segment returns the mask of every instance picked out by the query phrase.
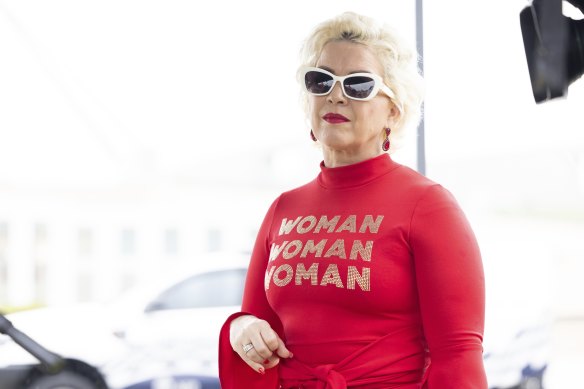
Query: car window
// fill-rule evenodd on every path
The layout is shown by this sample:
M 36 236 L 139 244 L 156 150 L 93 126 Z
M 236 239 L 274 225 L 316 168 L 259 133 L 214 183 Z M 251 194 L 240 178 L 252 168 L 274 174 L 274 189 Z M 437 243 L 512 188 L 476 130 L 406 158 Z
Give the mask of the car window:
M 163 292 L 153 301 L 147 306 L 146 311 L 211 307 L 232 306 L 241 304 L 246 273 L 246 269 L 230 269 L 199 274 L 191 277 L 179 283 Z

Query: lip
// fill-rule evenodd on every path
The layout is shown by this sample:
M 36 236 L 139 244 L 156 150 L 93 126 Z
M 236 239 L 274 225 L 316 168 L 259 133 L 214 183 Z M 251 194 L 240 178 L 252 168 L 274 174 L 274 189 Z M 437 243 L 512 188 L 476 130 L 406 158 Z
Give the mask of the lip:
M 349 119 L 340 114 L 335 113 L 331 113 L 329 112 L 322 116 L 323 120 L 333 124 L 340 123 L 349 122 Z

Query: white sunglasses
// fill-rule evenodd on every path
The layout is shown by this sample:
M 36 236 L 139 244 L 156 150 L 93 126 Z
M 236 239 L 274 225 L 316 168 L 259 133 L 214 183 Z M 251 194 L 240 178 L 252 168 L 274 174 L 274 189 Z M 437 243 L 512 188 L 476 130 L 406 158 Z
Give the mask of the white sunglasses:
M 371 73 L 355 73 L 344 76 L 337 76 L 321 68 L 311 67 L 301 67 L 302 81 L 303 86 L 308 93 L 318 96 L 323 96 L 329 94 L 333 89 L 336 82 L 338 81 L 342 87 L 343 94 L 348 98 L 360 101 L 368 101 L 375 97 L 380 90 L 385 93 L 389 98 L 395 99 L 395 94 L 388 86 L 384 84 L 383 80 L 379 75 Z

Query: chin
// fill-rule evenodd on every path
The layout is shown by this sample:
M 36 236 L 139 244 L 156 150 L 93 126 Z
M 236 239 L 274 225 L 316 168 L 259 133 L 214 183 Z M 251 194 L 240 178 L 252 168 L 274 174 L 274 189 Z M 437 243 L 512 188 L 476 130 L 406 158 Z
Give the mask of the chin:
M 334 141 L 328 140 L 325 142 L 320 142 L 326 147 L 334 150 L 341 151 L 348 150 L 352 148 L 353 145 L 349 142 L 345 142 L 337 140 Z
M 342 149 L 350 147 L 353 144 L 354 140 L 349 134 L 345 134 L 337 132 L 335 133 L 329 132 L 320 136 L 319 141 L 324 145 L 331 148 L 338 149 Z

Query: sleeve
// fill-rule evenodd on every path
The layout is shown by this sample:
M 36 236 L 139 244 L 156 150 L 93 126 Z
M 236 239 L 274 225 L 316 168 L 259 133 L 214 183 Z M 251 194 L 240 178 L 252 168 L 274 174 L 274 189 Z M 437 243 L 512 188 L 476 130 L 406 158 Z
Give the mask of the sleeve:
M 484 327 L 485 305 L 485 285 L 482 261 L 476 238 L 463 212 L 452 195 L 440 185 L 434 185 L 428 189 L 417 205 L 411 223 L 410 236 L 414 260 L 422 322 L 430 356 L 430 365 L 426 373 L 425 389 L 487 389 L 487 384 L 482 355 L 482 342 Z
M 231 347 L 230 340 L 230 323 L 236 318 L 246 314 L 250 314 L 267 321 L 280 337 L 284 340 L 281 322 L 268 303 L 264 287 L 265 271 L 269 257 L 269 234 L 275 209 L 279 199 L 276 199 L 268 211 L 259 231 L 252 254 L 246 280 L 242 305 L 242 312 L 235 313 L 228 317 L 221 329 L 219 336 L 219 375 L 222 389 L 247 389 L 251 388 L 264 389 L 275 389 L 279 387 L 278 380 L 278 367 L 266 370 L 266 375 L 261 375 L 249 367 Z

